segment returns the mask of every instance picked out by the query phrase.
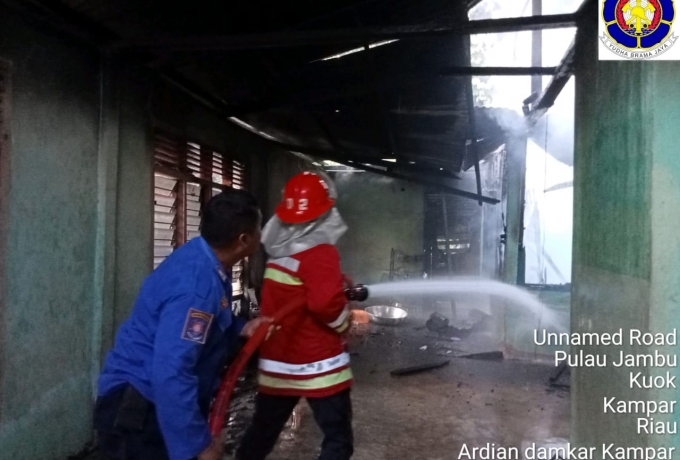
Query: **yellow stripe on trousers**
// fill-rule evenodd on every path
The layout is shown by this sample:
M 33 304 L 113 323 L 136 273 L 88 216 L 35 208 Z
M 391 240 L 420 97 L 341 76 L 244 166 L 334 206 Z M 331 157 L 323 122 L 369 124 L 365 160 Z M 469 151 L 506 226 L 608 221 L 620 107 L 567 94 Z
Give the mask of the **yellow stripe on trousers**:
M 269 279 L 276 282 L 283 284 L 290 285 L 301 285 L 303 284 L 301 280 L 289 274 L 279 270 L 272 268 L 266 268 L 264 276 L 265 279 Z
M 305 380 L 299 380 L 279 378 L 261 374 L 258 377 L 258 383 L 263 386 L 271 388 L 282 389 L 311 390 L 321 389 L 331 387 L 345 382 L 352 379 L 353 375 L 351 369 L 347 368 L 337 373 Z

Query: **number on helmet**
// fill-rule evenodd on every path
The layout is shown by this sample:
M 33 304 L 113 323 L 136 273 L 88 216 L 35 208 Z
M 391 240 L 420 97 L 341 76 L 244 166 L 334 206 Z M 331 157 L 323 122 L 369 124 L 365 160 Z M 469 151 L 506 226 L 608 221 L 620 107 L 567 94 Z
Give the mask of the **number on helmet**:
M 294 199 L 290 198 L 286 199 L 286 206 L 288 210 L 293 209 L 294 205 Z
M 298 205 L 299 211 L 307 211 L 308 209 L 308 199 L 304 198 L 301 198 L 299 201 L 299 207 Z

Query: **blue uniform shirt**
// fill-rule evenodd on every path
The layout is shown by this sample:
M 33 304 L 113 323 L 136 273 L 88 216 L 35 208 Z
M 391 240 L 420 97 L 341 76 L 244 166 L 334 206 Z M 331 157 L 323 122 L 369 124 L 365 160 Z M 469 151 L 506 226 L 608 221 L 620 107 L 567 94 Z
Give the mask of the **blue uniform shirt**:
M 155 405 L 160 426 L 171 460 L 186 460 L 195 457 L 210 444 L 211 438 L 207 423 L 207 412 L 218 383 L 220 366 L 228 350 L 235 345 L 245 321 L 234 317 L 231 310 L 231 277 L 224 270 L 211 249 L 203 238 L 197 237 L 173 252 L 144 282 L 130 317 L 119 329 L 114 348 L 108 353 L 98 386 L 98 395 L 106 395 L 126 384 L 130 384 Z

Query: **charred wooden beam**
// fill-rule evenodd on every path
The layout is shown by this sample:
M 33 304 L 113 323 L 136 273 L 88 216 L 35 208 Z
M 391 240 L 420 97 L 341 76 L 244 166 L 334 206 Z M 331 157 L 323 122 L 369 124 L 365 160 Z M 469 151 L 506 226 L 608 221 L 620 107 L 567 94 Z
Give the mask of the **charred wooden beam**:
M 203 105 L 226 116 L 231 112 L 231 107 L 227 105 L 224 101 L 215 96 L 190 80 L 172 71 L 167 71 L 157 74 L 160 78 L 168 82 Z
M 255 49 L 322 45 L 344 43 L 360 44 L 399 39 L 409 39 L 427 37 L 445 37 L 456 35 L 499 33 L 572 27 L 576 26 L 577 13 L 565 14 L 482 20 L 463 22 L 442 26 L 428 24 L 398 27 L 372 28 L 356 28 L 333 30 L 304 30 L 241 35 L 185 37 L 159 37 L 142 40 L 122 40 L 112 45 L 115 50 L 155 50 L 178 51 Z
M 375 86 L 361 84 L 353 86 L 345 86 L 335 89 L 313 89 L 303 92 L 281 94 L 275 98 L 251 104 L 247 106 L 232 107 L 229 112 L 233 116 L 255 113 L 271 109 L 293 106 L 301 106 L 361 96 L 375 91 Z M 393 80 L 382 82 L 382 91 L 405 88 L 412 86 L 427 85 L 443 77 L 496 75 L 503 76 L 548 75 L 555 75 L 557 67 L 482 67 L 456 66 L 442 69 L 439 75 L 423 73 L 402 76 Z
M 535 67 L 538 66 L 542 66 L 542 56 L 543 48 L 542 31 L 532 31 L 532 46 L 531 65 Z M 532 93 L 539 93 L 542 87 L 542 79 L 540 75 L 532 75 L 531 88 Z M 537 16 L 542 15 L 542 0 L 532 0 L 532 15 Z
M 302 92 L 298 92 L 290 94 L 281 94 L 273 98 L 246 105 L 234 106 L 229 109 L 232 116 L 239 116 L 274 109 L 288 107 L 300 107 L 335 100 L 339 100 L 357 97 L 373 92 L 374 88 L 362 83 L 354 86 L 344 86 L 336 88 L 312 89 Z M 382 83 L 383 91 L 427 84 L 440 77 L 434 75 L 418 74 L 401 78 L 396 81 L 387 81 Z
M 534 67 L 484 67 L 462 66 L 452 66 L 441 69 L 440 75 L 444 77 L 453 76 L 532 76 L 553 75 L 557 72 L 557 67 L 542 67 L 538 66 Z
M 343 154 L 342 159 L 350 159 L 356 162 L 363 163 L 376 163 L 380 164 L 388 170 L 405 169 L 414 172 L 418 171 L 439 177 L 449 179 L 460 179 L 457 175 L 448 171 L 431 167 L 416 166 L 414 165 L 404 168 L 401 164 L 399 165 L 389 162 L 356 154 L 342 145 L 333 134 L 329 127 L 319 115 L 307 110 L 307 114 L 313 122 L 317 124 L 323 135 L 331 146 L 333 147 L 334 151 L 324 151 L 324 154 L 330 159 L 338 158 L 338 154 Z M 290 91 L 290 86 L 287 80 L 277 69 L 275 64 L 270 62 L 266 67 L 269 72 L 282 86 L 285 91 Z M 299 149 L 302 153 L 311 151 L 308 149 Z
M 439 182 L 434 178 L 421 175 L 411 175 L 393 171 L 374 166 L 368 163 L 361 163 L 339 158 L 331 160 L 343 165 L 392 178 L 420 184 L 425 186 L 436 187 L 447 193 L 471 199 L 480 200 L 486 203 L 493 204 L 498 204 L 500 201 L 494 198 L 478 195 L 474 193 L 461 190 Z
M 548 85 L 535 103 L 533 103 L 531 108 L 526 115 L 527 124 L 529 128 L 533 127 L 537 122 L 554 104 L 557 98 L 566 85 L 569 80 L 574 74 L 575 54 L 575 44 L 573 41 L 568 50 L 558 66 L 556 72 Z
M 460 179 L 457 175 L 445 170 L 428 167 L 410 165 L 406 167 L 389 162 L 356 154 L 343 146 L 332 133 L 329 127 L 320 116 L 312 112 L 307 111 L 308 116 L 316 123 L 327 141 L 333 147 L 334 151 L 328 151 L 314 150 L 292 146 L 287 147 L 288 150 L 296 150 L 301 153 L 305 153 L 313 155 L 321 155 L 327 159 L 339 162 L 343 160 L 350 160 L 356 163 L 380 164 L 388 171 L 397 172 L 404 170 L 411 173 L 423 173 L 445 179 Z M 281 74 L 273 63 L 266 66 L 268 70 L 282 86 L 285 90 L 289 91 L 290 87 L 287 81 Z
M 474 99 L 472 75 L 470 75 L 466 82 L 466 86 L 465 90 L 467 111 L 469 121 L 468 123 L 471 142 L 470 143 L 470 147 L 474 163 L 477 193 L 480 197 L 482 194 L 481 173 L 480 169 L 478 147 L 477 143 L 478 137 L 477 133 Z M 472 66 L 470 41 L 468 36 L 465 41 L 466 45 L 466 51 L 468 62 Z M 479 199 L 478 203 L 481 207 L 484 203 Z
M 337 159 L 332 161 L 357 169 L 363 170 L 384 176 L 416 183 L 423 185 L 437 187 L 448 193 L 470 199 L 479 200 L 491 204 L 497 204 L 501 201 L 497 199 L 485 196 L 481 196 L 475 193 L 464 191 L 438 182 L 431 179 L 420 176 L 412 176 L 376 167 L 369 164 L 364 164 L 346 160 Z
M 378 169 L 397 174 L 405 173 L 412 174 L 421 174 L 440 179 L 460 179 L 460 177 L 450 171 L 419 165 L 405 165 L 359 155 L 351 151 L 341 144 L 333 134 L 328 126 L 320 117 L 314 116 L 313 118 L 319 127 L 327 141 L 330 143 L 334 150 L 332 151 L 316 149 L 298 148 L 296 150 L 310 155 L 319 156 L 340 163 L 343 161 L 349 161 L 355 164 L 369 164 Z M 289 150 L 296 149 L 296 147 L 290 146 Z
M 401 170 L 390 170 L 388 166 L 377 166 L 374 164 L 379 162 L 374 159 L 350 159 L 346 156 L 353 157 L 334 137 L 331 133 L 327 131 L 326 137 L 329 137 L 329 141 L 336 150 L 331 151 L 322 149 L 307 148 L 302 146 L 288 145 L 275 140 L 270 139 L 260 136 L 261 140 L 267 143 L 273 147 L 291 152 L 297 152 L 308 155 L 330 160 L 353 168 L 360 169 L 393 178 L 408 181 L 425 185 L 438 187 L 448 193 L 467 198 L 491 204 L 498 204 L 500 200 L 493 198 L 479 195 L 475 193 L 464 191 L 438 181 L 445 179 L 442 177 L 433 177 L 434 171 L 429 171 L 429 174 L 418 173 L 408 174 Z M 316 119 L 320 121 L 320 128 L 324 129 L 324 124 L 322 120 Z M 248 131 L 255 135 L 257 134 L 252 131 Z
M 436 369 L 443 367 L 449 364 L 449 360 L 417 365 L 409 367 L 396 369 L 389 373 L 393 376 L 402 376 L 414 374 Z

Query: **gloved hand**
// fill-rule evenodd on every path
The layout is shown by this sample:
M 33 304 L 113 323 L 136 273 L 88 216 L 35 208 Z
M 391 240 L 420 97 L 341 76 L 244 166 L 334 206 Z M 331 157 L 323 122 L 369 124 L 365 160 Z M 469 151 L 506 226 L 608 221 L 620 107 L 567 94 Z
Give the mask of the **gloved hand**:
M 646 12 L 645 14 L 647 19 L 651 22 L 653 21 L 654 17 L 654 12 L 650 10 L 646 10 Z
M 643 8 L 647 8 L 648 4 L 648 0 L 641 0 L 640 2 L 640 6 Z
M 626 22 L 627 23 L 629 22 L 632 17 L 632 11 L 630 8 L 623 13 L 624 19 Z
M 267 341 L 276 330 L 280 329 L 280 326 L 275 326 L 273 323 L 273 319 L 268 317 L 258 317 L 246 323 L 242 330 L 240 335 L 243 337 L 250 338 L 255 332 L 261 324 L 266 323 L 271 323 L 266 339 Z

